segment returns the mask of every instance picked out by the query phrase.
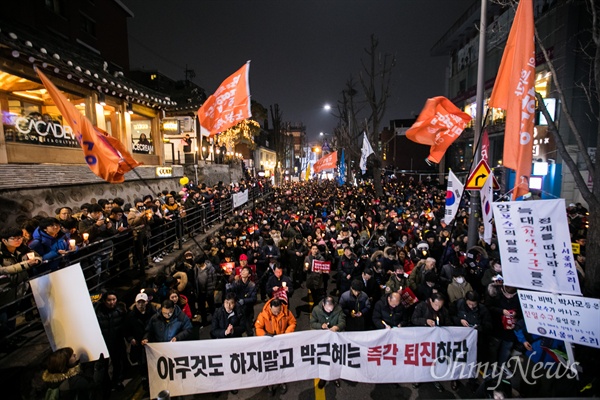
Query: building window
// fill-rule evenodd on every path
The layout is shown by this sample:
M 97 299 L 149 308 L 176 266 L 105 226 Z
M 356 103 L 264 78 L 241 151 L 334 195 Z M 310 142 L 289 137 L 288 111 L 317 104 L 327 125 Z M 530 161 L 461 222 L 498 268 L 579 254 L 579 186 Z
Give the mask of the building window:
M 64 17 L 66 8 L 64 4 L 64 0 L 45 0 L 45 4 L 46 8 L 47 8 L 56 14 Z
M 79 147 L 70 126 L 64 122 L 59 111 L 47 94 L 46 90 L 41 84 L 0 71 L 0 87 L 8 91 L 0 96 L 0 100 L 4 97 L 6 101 L 0 101 L 0 108 L 5 138 L 7 142 L 66 147 Z M 64 92 L 65 96 L 69 99 L 82 114 L 86 115 L 86 98 Z
M 96 28 L 95 30 L 96 25 L 95 21 L 83 14 L 81 14 L 81 30 L 92 36 L 92 37 L 96 37 Z
M 150 77 L 151 80 L 153 80 L 157 79 L 157 75 L 155 74 L 151 74 Z

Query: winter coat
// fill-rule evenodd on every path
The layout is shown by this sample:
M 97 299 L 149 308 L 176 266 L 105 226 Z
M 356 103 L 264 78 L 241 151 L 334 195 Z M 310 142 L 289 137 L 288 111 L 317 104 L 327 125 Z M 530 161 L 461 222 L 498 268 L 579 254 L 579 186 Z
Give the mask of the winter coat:
M 149 321 L 158 311 L 150 304 L 147 304 L 146 310 L 144 314 L 140 313 L 136 306 L 134 305 L 133 309 L 128 312 L 125 319 L 124 334 L 127 342 L 131 342 L 134 338 L 139 344 L 143 338 Z
M 479 303 L 475 309 L 471 309 L 467 304 L 465 298 L 457 300 L 455 305 L 456 311 L 454 318 L 454 324 L 462 327 L 461 320 L 465 320 L 481 334 L 486 334 L 491 332 L 492 328 L 492 321 L 490 313 L 487 307 Z
M 404 275 L 400 275 L 400 277 L 399 277 L 394 273 L 393 273 L 385 284 L 386 286 L 385 292 L 387 293 L 398 292 L 401 288 L 403 289 L 407 287 L 408 285 L 408 280 Z
M 241 337 L 246 329 L 246 322 L 243 308 L 237 303 L 229 315 L 223 306 L 217 309 L 214 313 L 212 318 L 211 335 L 212 338 L 222 338 Z M 233 330 L 231 334 L 227 335 L 225 333 L 229 324 L 233 325 Z
M 207 262 L 205 264 L 205 268 L 201 268 L 197 264 L 194 269 L 195 273 L 195 279 L 196 293 L 202 293 L 206 294 L 209 293 L 213 293 L 216 287 L 217 279 L 217 275 L 214 267 L 211 263 Z
M 248 282 L 244 283 L 241 278 L 239 280 L 235 280 L 230 286 L 229 291 L 236 294 L 237 303 L 243 307 L 244 312 L 246 316 L 254 315 L 253 308 L 257 301 L 257 285 L 248 278 Z M 247 311 L 252 311 L 250 315 Z
M 451 304 L 460 299 L 464 298 L 466 293 L 473 290 L 473 289 L 469 283 L 465 281 L 462 285 L 453 280 L 447 287 L 447 293 L 450 304 Z
M 146 328 L 146 332 L 143 339 L 149 339 L 149 342 L 170 342 L 174 337 L 178 341 L 184 341 L 191 337 L 192 329 L 192 324 L 189 318 L 184 314 L 180 308 L 176 304 L 173 314 L 169 320 L 165 319 L 161 312 L 157 312 L 150 320 Z
M 412 318 L 412 324 L 415 326 L 428 326 L 427 321 L 428 319 L 436 321 L 436 317 L 439 318 L 439 326 L 449 326 L 453 324 L 449 316 L 449 314 L 445 307 L 443 307 L 438 311 L 433 310 L 430 303 L 429 298 L 417 304 L 414 311 Z
M 493 335 L 502 340 L 509 341 L 515 340 L 514 330 L 504 328 L 503 319 L 503 310 L 512 310 L 516 312 L 515 320 L 519 321 L 522 317 L 522 313 L 520 304 L 517 293 L 512 298 L 507 298 L 503 293 L 501 289 L 498 289 L 496 296 L 490 298 L 489 304 L 488 304 L 492 319 L 493 330 L 492 331 Z
M 296 319 L 289 310 L 287 305 L 282 302 L 280 314 L 276 316 L 272 314 L 270 305 L 273 299 L 271 299 L 265 303 L 265 304 L 255 323 L 256 336 L 274 335 L 294 332 L 296 327 Z
M 97 367 L 87 368 L 82 368 L 82 365 L 77 365 L 67 370 L 65 373 L 51 373 L 45 370 L 42 375 L 42 380 L 48 389 L 58 389 L 59 393 L 59 399 L 64 400 L 75 400 L 92 398 L 94 391 L 101 386 L 105 372 L 103 369 Z M 89 370 L 93 368 L 93 372 Z
M 272 274 L 269 278 L 266 284 L 266 292 L 269 297 L 273 296 L 273 287 L 278 286 L 276 287 L 282 288 L 282 282 L 286 282 L 287 287 L 288 289 L 287 293 L 288 299 L 293 295 L 294 291 L 292 279 L 285 275 L 283 275 L 279 278 Z
M 58 258 L 61 254 L 57 250 L 62 250 L 69 251 L 69 244 L 67 240 L 65 240 L 65 234 L 60 231 L 56 239 L 38 227 L 32 235 L 32 240 L 28 246 L 42 256 L 43 260 L 50 260 Z
M 28 253 L 33 251 L 25 245 L 22 245 L 16 249 L 14 253 L 10 253 L 4 243 L 0 243 L 0 307 L 13 301 L 26 294 L 28 275 L 27 269 L 31 267 L 26 261 Z M 42 258 L 36 252 L 34 257 L 41 262 Z
M 375 304 L 372 318 L 375 329 L 382 329 L 386 328 L 384 323 L 391 327 L 401 327 L 409 325 L 409 318 L 408 311 L 400 304 L 392 309 L 388 302 L 388 296 L 384 296 Z
M 96 314 L 101 331 L 109 351 L 116 351 L 123 343 L 126 312 L 124 305 L 121 303 L 117 303 L 113 309 L 108 309 L 101 300 L 96 307 Z
M 339 301 L 339 304 L 342 308 L 344 313 L 347 317 L 351 315 L 352 311 L 356 312 L 360 312 L 364 315 L 370 310 L 371 306 L 369 299 L 366 293 L 360 292 L 359 296 L 357 297 L 354 296 L 351 290 L 349 290 L 341 294 Z
M 331 328 L 337 326 L 340 331 L 344 331 L 346 326 L 346 317 L 341 307 L 338 305 L 335 306 L 331 313 L 326 312 L 323 307 L 323 299 L 318 305 L 313 308 L 310 318 L 310 325 L 311 329 L 322 329 L 323 323 L 328 323 L 328 327 Z

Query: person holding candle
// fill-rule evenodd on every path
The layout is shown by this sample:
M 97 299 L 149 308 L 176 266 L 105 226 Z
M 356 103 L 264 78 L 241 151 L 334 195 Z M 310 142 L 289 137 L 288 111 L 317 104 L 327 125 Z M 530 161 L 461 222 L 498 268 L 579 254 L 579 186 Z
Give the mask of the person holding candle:
M 428 326 L 432 327 L 439 326 L 450 326 L 452 323 L 447 310 L 444 306 L 445 300 L 443 295 L 439 293 L 433 293 L 428 299 L 418 303 L 412 317 L 412 323 L 416 326 Z
M 60 257 L 73 249 L 70 248 L 69 236 L 62 231 L 60 222 L 55 218 L 43 218 L 34 232 L 32 236 L 32 241 L 29 243 L 29 247 L 41 255 L 43 260 L 48 260 L 48 263 L 42 268 L 34 267 L 33 274 L 38 274 L 45 271 L 58 269 L 60 264 Z
M 409 325 L 409 315 L 407 310 L 401 304 L 401 296 L 398 291 L 394 291 L 385 296 L 375 304 L 372 320 L 376 329 L 387 329 L 404 327 Z

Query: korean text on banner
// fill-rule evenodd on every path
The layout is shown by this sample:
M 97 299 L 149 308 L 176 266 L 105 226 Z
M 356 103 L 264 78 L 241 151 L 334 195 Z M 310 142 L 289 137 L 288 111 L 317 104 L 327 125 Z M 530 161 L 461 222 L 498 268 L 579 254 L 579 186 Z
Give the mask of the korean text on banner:
M 82 114 L 75 107 L 63 94 L 39 69 L 35 68 L 38 75 L 66 122 L 71 127 L 76 138 L 83 150 L 85 161 L 93 173 L 104 180 L 111 183 L 121 183 L 125 181 L 124 174 L 140 165 L 119 141 L 95 126 Z
M 102 353 L 105 357 L 109 356 L 91 300 L 80 264 L 76 264 L 30 280 L 31 289 L 45 330 L 51 347 L 53 351 L 65 347 L 71 347 L 80 357 L 83 362 L 97 360 Z
M 322 261 L 313 259 L 312 264 L 312 268 L 311 268 L 313 272 L 317 272 L 330 273 L 331 267 L 331 262 L 329 261 Z
M 421 382 L 471 378 L 476 373 L 477 331 L 471 328 L 455 327 L 414 327 L 363 332 L 304 331 L 270 337 L 246 337 L 223 340 L 164 343 L 149 343 L 146 347 L 151 398 L 156 398 L 160 391 L 168 389 L 173 397 L 208 392 L 217 392 L 270 385 L 286 382 L 319 378 L 327 380 L 344 379 L 356 382 L 375 383 Z
M 445 224 L 450 224 L 454 218 L 459 208 L 462 195 L 464 191 L 464 186 L 452 171 L 452 170 L 449 171 L 448 180 L 446 198 L 446 202 L 444 220 Z
M 315 173 L 316 173 L 320 172 L 324 170 L 333 169 L 337 167 L 337 151 L 336 151 L 332 153 L 325 156 L 324 156 L 320 159 L 313 165 L 313 169 Z
M 214 94 L 211 95 L 198 110 L 198 117 L 202 129 L 209 132 L 211 136 L 228 129 L 247 118 L 251 118 L 251 110 L 249 81 L 248 77 L 249 73 L 250 60 L 245 65 L 233 74 L 223 81 Z
M 566 295 L 561 295 L 523 290 L 517 290 L 527 328 L 528 333 L 553 338 L 592 347 L 600 348 L 600 300 L 594 298 L 578 297 Z
M 503 165 L 516 171 L 516 175 L 513 200 L 529 192 L 529 180 L 532 166 L 533 134 L 536 105 L 535 90 L 535 54 L 533 0 L 520 0 L 507 41 L 492 93 L 489 100 L 489 106 L 506 110 L 506 114 Z
M 574 257 L 572 253 L 571 242 L 565 209 L 565 199 L 553 199 L 522 202 L 511 202 L 493 203 L 493 211 L 498 237 L 504 281 L 508 285 L 521 288 L 557 293 L 581 295 Z
M 487 178 L 482 188 L 480 193 L 481 199 L 481 206 L 482 216 L 484 228 L 484 233 L 483 238 L 485 242 L 489 245 L 492 241 L 493 231 L 493 212 L 492 208 L 493 198 L 493 188 L 494 176 L 491 172 Z
M 462 111 L 449 100 L 441 95 L 427 100 L 424 107 L 416 121 L 411 128 L 406 131 L 406 137 L 414 142 L 431 146 L 428 160 L 439 164 L 447 149 L 460 135 L 472 117 Z

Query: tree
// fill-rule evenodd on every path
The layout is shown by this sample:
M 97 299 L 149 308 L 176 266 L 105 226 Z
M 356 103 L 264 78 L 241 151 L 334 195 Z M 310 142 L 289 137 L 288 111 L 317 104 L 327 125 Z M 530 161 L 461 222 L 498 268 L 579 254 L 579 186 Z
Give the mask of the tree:
M 364 129 L 372 146 L 376 148 L 379 141 L 380 126 L 387 107 L 387 101 L 390 96 L 390 83 L 392 71 L 396 64 L 396 58 L 392 54 L 378 52 L 379 40 L 371 34 L 370 47 L 365 49 L 369 61 L 361 60 L 363 69 L 358 73 L 363 96 L 362 103 L 365 107 L 365 118 L 359 118 L 360 107 L 356 108 L 354 98 L 357 92 L 354 88 L 352 77 L 347 83 L 347 87 L 342 93 L 341 107 L 337 106 L 340 113 L 340 137 L 350 142 L 350 146 L 344 149 L 354 156 L 357 151 L 359 160 L 362 141 L 358 136 Z M 378 197 L 383 195 L 381 172 L 382 158 L 377 152 L 370 156 L 375 190 Z M 362 130 L 357 130 L 359 127 L 356 121 L 363 121 Z
M 338 102 L 337 108 L 338 112 L 334 114 L 338 119 L 338 125 L 334 130 L 334 136 L 338 149 L 344 149 L 345 151 L 347 177 L 346 181 L 349 182 L 353 181 L 353 172 L 351 165 L 357 165 L 360 158 L 361 152 L 360 144 L 358 140 L 360 131 L 358 129 L 357 115 L 360 111 L 362 107 L 356 104 L 355 98 L 358 93 L 355 87 L 356 84 L 351 76 L 346 83 L 346 88 L 342 91 L 341 98 Z
M 576 163 L 568 152 L 563 138 L 560 134 L 557 126 L 550 115 L 540 94 L 536 93 L 539 108 L 548 122 L 548 127 L 556 142 L 559 154 L 573 175 L 577 187 L 588 204 L 589 212 L 589 229 L 587 233 L 585 281 L 584 295 L 600 298 L 600 174 L 596 173 L 598 165 L 598 157 L 594 165 L 588 154 L 583 135 L 569 108 L 569 103 L 566 98 L 564 90 L 559 81 L 555 79 L 554 86 L 560 101 L 562 116 L 566 121 L 578 147 L 579 153 L 586 165 L 593 183 L 593 190 L 589 189 Z M 600 48 L 600 17 L 598 0 L 586 0 L 592 17 L 591 42 L 588 44 L 584 44 L 583 48 L 590 56 L 591 63 L 588 81 L 578 83 L 579 88 L 584 92 L 590 105 L 590 114 L 599 122 L 596 134 L 596 143 L 600 143 L 600 113 L 598 105 L 600 104 Z M 557 76 L 555 66 L 545 46 L 536 29 L 536 41 L 544 56 L 547 64 L 553 76 Z

